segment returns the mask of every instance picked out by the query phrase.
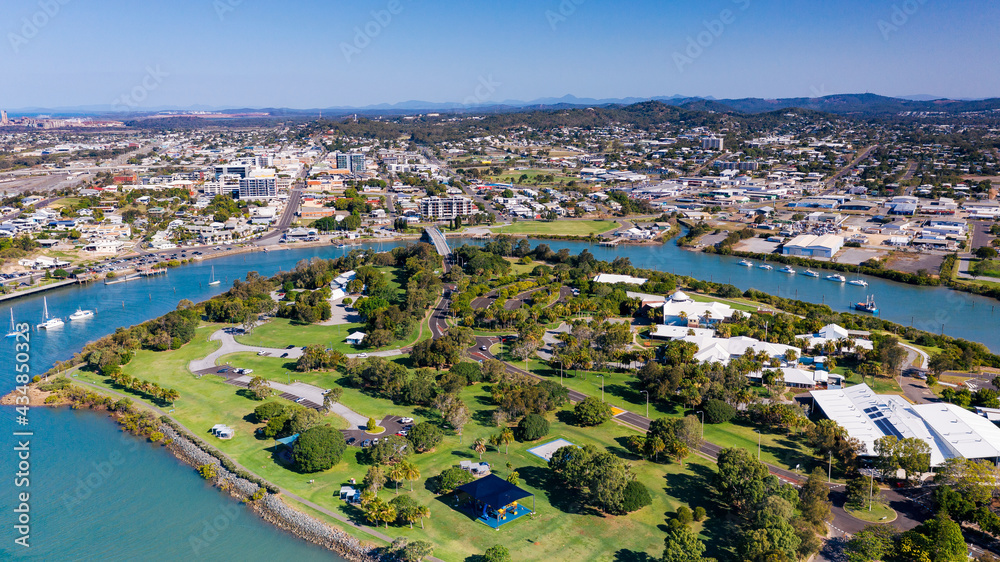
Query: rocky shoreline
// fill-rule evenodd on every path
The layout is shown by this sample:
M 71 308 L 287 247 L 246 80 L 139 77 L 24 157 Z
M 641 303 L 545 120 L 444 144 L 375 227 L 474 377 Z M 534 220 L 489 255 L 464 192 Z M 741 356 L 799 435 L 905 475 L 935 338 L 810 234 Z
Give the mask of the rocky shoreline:
M 333 551 L 353 562 L 375 562 L 381 559 L 377 548 L 365 543 L 306 514 L 291 507 L 276 495 L 267 493 L 260 499 L 253 501 L 252 497 L 262 489 L 258 485 L 234 474 L 221 465 L 219 460 L 206 452 L 167 424 L 161 424 L 159 429 L 169 441 L 167 448 L 180 460 L 194 467 L 210 464 L 216 465 L 216 476 L 213 483 L 233 497 L 244 501 L 249 508 L 271 524 L 308 541 Z

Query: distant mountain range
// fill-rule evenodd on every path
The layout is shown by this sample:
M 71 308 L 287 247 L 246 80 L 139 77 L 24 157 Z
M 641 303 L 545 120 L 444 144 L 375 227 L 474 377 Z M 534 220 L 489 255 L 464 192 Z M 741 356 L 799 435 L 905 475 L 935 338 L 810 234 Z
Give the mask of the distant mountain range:
M 199 105 L 186 107 L 169 106 L 148 108 L 133 114 L 124 114 L 107 105 L 43 108 L 32 107 L 8 111 L 12 115 L 90 116 L 141 117 L 157 113 L 203 111 L 236 114 L 255 113 L 267 113 L 276 117 L 287 117 L 317 115 L 341 116 L 355 113 L 367 115 L 402 115 L 432 112 L 465 113 L 494 113 L 533 109 L 551 109 L 608 106 L 625 106 L 643 102 L 654 101 L 687 109 L 720 112 L 761 113 L 793 108 L 799 108 L 834 114 L 888 115 L 904 112 L 940 112 L 951 114 L 980 111 L 1000 110 L 1000 98 L 975 100 L 938 98 L 928 95 L 914 95 L 899 97 L 890 97 L 867 93 L 863 94 L 841 94 L 810 98 L 763 99 L 759 98 L 727 99 L 715 99 L 711 97 L 665 96 L 646 98 L 635 97 L 594 99 L 572 96 L 541 98 L 529 101 L 509 100 L 501 102 L 470 105 L 452 102 L 432 102 L 413 100 L 390 104 L 379 104 L 360 107 L 344 106 L 307 109 L 272 108 L 231 108 Z

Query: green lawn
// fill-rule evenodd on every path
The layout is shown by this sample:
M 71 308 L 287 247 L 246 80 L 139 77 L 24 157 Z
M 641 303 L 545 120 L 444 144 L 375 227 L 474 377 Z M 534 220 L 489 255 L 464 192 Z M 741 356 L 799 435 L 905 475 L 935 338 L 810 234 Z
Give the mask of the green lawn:
M 873 383 L 871 376 L 862 381 L 861 375 L 852 371 L 852 375 L 845 379 L 851 385 L 860 384 L 864 382 L 870 386 L 876 393 L 883 394 L 903 394 L 902 390 L 895 378 L 876 377 Z M 838 366 L 833 371 L 833 373 L 846 376 L 847 367 Z
M 310 325 L 303 325 L 284 318 L 274 318 L 266 323 L 253 329 L 249 335 L 236 336 L 237 341 L 246 345 L 277 348 L 283 348 L 290 344 L 298 346 L 321 345 L 346 353 L 358 353 L 357 349 L 345 341 L 346 337 L 352 333 L 365 330 L 364 324 L 353 323 L 330 326 Z
M 972 265 L 970 269 L 970 274 L 977 276 L 985 276 L 997 278 L 1000 278 L 1000 261 L 996 260 L 981 260 Z
M 696 302 L 717 302 L 726 304 L 737 310 L 749 312 L 757 312 L 759 305 L 755 304 L 745 299 L 733 300 L 707 296 L 699 294 L 686 293 Z
M 874 523 L 888 523 L 894 521 L 897 517 L 897 513 L 889 506 L 879 503 L 873 503 L 870 510 L 866 507 L 859 510 L 854 510 L 845 506 L 844 509 L 848 514 L 863 521 Z
M 723 542 L 726 525 L 710 494 L 704 494 L 714 470 L 710 462 L 692 456 L 685 465 L 658 464 L 631 458 L 624 448 L 624 440 L 635 431 L 612 422 L 596 428 L 581 428 L 566 424 L 569 417 L 566 409 L 553 415 L 550 435 L 541 442 L 562 437 L 578 445 L 593 443 L 631 460 L 636 477 L 652 491 L 653 505 L 624 517 L 604 517 L 576 504 L 575 496 L 555 482 L 544 461 L 526 451 L 535 444 L 513 443 L 509 455 L 491 448 L 483 457 L 502 478 L 508 476 L 507 461 L 519 472 L 521 487 L 535 494 L 537 517 L 518 520 L 496 532 L 471 519 L 466 513 L 453 509 L 451 496 L 437 497 L 427 489 L 426 479 L 463 460 L 479 458 L 469 447 L 473 440 L 499 431 L 488 422 L 492 407 L 485 384 L 463 389 L 461 396 L 473 414 L 461 437 L 450 432 L 437 450 L 413 457 L 422 475 L 411 493 L 404 484 L 400 493 L 410 493 L 420 503 L 430 506 L 432 517 L 424 522 L 426 529 L 391 526 L 381 530 L 390 535 L 430 540 L 436 547 L 435 556 L 447 560 L 463 560 L 497 543 L 506 545 L 515 559 L 616 560 L 659 555 L 662 550 L 662 527 L 665 515 L 684 505 L 705 507 L 711 515 L 705 524 L 695 524 L 711 546 Z M 124 371 L 182 392 L 170 415 L 252 471 L 302 497 L 362 523 L 359 511 L 338 500 L 339 487 L 352 477 L 360 480 L 367 468 L 358 457 L 359 449 L 349 448 L 344 461 L 327 472 L 303 476 L 278 463 L 272 441 L 256 439 L 250 411 L 259 403 L 237 394 L 238 389 L 213 376 L 197 377 L 186 370 L 187 363 L 214 350 L 219 343 L 205 341 L 215 327 L 199 328 L 200 337 L 180 350 L 158 353 L 141 350 Z M 345 388 L 342 403 L 363 414 L 378 417 L 391 413 L 436 421 L 438 413 L 430 409 L 393 405 L 389 400 L 374 398 L 352 388 Z M 239 353 L 223 360 L 255 368 L 255 375 L 284 378 L 287 365 L 280 359 Z M 293 373 L 292 377 L 322 386 L 345 383 L 339 373 Z M 207 434 L 209 427 L 223 422 L 237 429 L 235 439 L 219 442 Z M 92 373 L 79 373 L 79 378 L 112 388 L 110 381 Z M 338 428 L 345 422 L 331 415 L 328 420 Z M 380 492 L 387 500 L 396 494 L 394 489 Z M 354 529 L 351 534 L 364 537 L 364 532 Z
M 531 221 L 521 221 L 502 227 L 494 227 L 495 232 L 506 234 L 552 235 L 587 236 L 593 234 L 599 234 L 617 229 L 622 225 L 616 221 L 590 220 L 562 220 L 553 222 Z

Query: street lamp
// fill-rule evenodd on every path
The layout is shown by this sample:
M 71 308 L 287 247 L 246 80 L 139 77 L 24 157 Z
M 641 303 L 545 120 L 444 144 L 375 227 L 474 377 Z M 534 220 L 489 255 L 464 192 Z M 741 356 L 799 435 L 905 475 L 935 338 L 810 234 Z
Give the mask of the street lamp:
M 599 374 L 602 380 L 602 384 L 601 388 L 602 392 L 602 403 L 605 401 L 604 396 L 604 381 L 605 375 L 603 374 Z
M 758 461 L 760 460 L 761 452 L 761 434 L 760 430 L 753 430 L 758 433 Z
M 649 418 L 649 394 L 647 390 L 642 390 L 640 391 L 646 395 L 646 417 Z
M 705 427 L 704 416 L 704 411 L 697 411 L 696 413 L 701 415 L 701 437 L 703 441 L 704 439 L 704 431 Z

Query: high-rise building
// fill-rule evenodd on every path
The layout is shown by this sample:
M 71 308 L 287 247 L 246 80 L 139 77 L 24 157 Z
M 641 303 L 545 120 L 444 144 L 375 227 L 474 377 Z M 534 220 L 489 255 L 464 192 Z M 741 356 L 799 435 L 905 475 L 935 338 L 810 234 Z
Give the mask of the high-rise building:
M 471 199 L 460 197 L 448 197 L 444 198 L 433 196 L 420 199 L 419 201 L 421 213 L 425 218 L 442 219 L 453 219 L 458 216 L 464 216 L 473 214 L 478 210 Z
M 10 124 L 7 112 L 4 110 L 0 110 L 0 126 L 6 126 Z
M 702 149 L 707 150 L 714 150 L 723 151 L 724 138 L 712 136 L 710 137 L 706 137 L 702 139 Z
M 241 179 L 239 183 L 239 187 L 238 191 L 239 199 L 245 200 L 266 199 L 270 199 L 277 196 L 277 177 L 253 177 Z
M 363 173 L 366 169 L 366 162 L 365 155 L 361 153 L 345 153 L 337 152 L 335 155 L 337 169 L 348 170 L 353 174 Z

